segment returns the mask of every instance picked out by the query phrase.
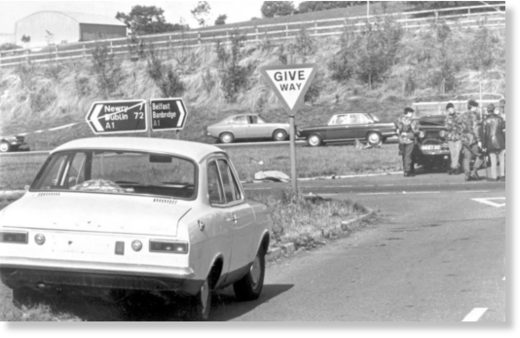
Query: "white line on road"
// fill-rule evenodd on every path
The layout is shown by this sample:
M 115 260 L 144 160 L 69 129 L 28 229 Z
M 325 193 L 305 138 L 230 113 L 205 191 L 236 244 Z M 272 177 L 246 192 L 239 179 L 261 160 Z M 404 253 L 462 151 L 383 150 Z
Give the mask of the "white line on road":
M 477 322 L 484 314 L 488 309 L 489 308 L 482 308 L 476 307 L 478 308 L 473 308 L 464 318 L 462 321 L 463 322 Z
M 494 197 L 490 198 L 472 198 L 473 201 L 488 205 L 497 208 L 503 207 L 507 204 L 505 202 L 506 198 L 504 197 Z M 502 203 L 493 202 L 493 200 L 505 201 Z

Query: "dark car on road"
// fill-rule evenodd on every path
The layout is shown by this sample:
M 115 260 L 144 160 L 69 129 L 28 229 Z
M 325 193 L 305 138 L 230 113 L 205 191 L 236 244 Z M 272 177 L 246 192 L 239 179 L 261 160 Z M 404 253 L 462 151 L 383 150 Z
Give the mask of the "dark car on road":
M 3 153 L 13 151 L 28 151 L 29 147 L 25 141 L 24 137 L 20 135 L 16 135 L 18 136 L 0 136 L 0 152 Z
M 332 116 L 326 125 L 322 125 L 300 128 L 297 132 L 299 137 L 305 138 L 309 146 L 318 146 L 323 144 L 336 143 L 346 143 L 356 141 L 354 140 L 365 141 L 371 145 L 379 145 L 387 139 L 396 135 L 396 127 L 394 123 L 381 123 L 377 117 L 370 113 L 347 113 L 343 114 L 337 114 Z
M 447 168 L 449 164 L 450 154 L 446 138 L 445 120 L 447 116 L 443 115 L 431 115 L 418 118 L 419 131 L 416 148 L 414 152 L 414 162 L 420 165 L 425 169 L 430 170 L 436 168 L 443 170 Z

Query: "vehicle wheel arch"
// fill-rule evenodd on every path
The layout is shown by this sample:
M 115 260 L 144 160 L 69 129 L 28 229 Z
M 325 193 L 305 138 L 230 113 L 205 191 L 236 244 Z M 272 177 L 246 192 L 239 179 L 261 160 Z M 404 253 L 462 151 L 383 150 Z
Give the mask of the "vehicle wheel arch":
M 209 265 L 208 274 L 207 273 L 209 280 L 211 289 L 215 289 L 218 285 L 220 281 L 222 274 L 224 264 L 224 260 L 223 256 L 220 254 L 213 259 L 211 264 Z

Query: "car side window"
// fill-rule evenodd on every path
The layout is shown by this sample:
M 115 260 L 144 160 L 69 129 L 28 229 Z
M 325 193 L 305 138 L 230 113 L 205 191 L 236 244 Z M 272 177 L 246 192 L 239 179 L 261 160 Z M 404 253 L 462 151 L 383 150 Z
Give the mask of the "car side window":
M 208 191 L 210 204 L 224 204 L 225 202 L 223 191 L 219 174 L 216 162 L 214 160 L 208 163 Z
M 222 178 L 222 182 L 225 196 L 227 203 L 229 203 L 240 200 L 242 197 L 236 180 L 227 161 L 219 158 L 218 163 L 218 167 Z
M 233 124 L 248 124 L 248 117 L 246 116 L 237 116 L 233 118 Z

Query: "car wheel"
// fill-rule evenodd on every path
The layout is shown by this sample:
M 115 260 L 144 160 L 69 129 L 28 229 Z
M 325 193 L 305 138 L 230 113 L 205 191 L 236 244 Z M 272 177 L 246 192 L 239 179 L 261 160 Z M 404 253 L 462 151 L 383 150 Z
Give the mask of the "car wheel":
M 278 129 L 273 132 L 273 136 L 272 137 L 274 141 L 283 141 L 287 139 L 287 135 L 288 136 L 286 131 L 282 129 Z
M 263 287 L 265 272 L 265 253 L 263 249 L 260 249 L 255 258 L 249 269 L 248 273 L 241 279 L 232 285 L 236 296 L 240 300 L 252 300 L 257 299 L 260 295 Z
M 376 146 L 381 144 L 382 142 L 382 140 L 381 135 L 375 132 L 372 132 L 367 135 L 367 142 L 372 146 Z
M 191 319 L 201 321 L 208 321 L 211 307 L 211 300 L 212 292 L 209 281 L 209 276 L 201 286 L 196 296 L 194 296 L 192 304 L 192 314 Z
M 5 142 L 1 142 L 0 145 L 0 152 L 8 152 L 10 150 L 10 146 L 9 143 Z
M 221 134 L 220 133 L 219 139 L 221 143 L 232 143 L 234 140 L 234 135 L 232 133 L 226 132 Z
M 312 134 L 307 138 L 307 142 L 309 146 L 315 147 L 321 145 L 322 141 L 322 140 L 320 136 L 316 134 Z

